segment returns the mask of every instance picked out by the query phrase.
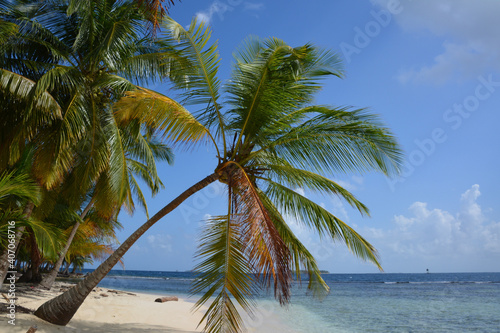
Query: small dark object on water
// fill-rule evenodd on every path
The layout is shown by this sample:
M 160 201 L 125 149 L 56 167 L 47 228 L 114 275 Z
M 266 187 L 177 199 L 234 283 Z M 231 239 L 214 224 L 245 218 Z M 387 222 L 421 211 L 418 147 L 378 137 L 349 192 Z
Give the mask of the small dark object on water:
M 154 301 L 156 302 L 160 302 L 161 303 L 171 301 L 178 301 L 178 298 L 174 296 L 168 296 L 164 297 L 158 298 Z

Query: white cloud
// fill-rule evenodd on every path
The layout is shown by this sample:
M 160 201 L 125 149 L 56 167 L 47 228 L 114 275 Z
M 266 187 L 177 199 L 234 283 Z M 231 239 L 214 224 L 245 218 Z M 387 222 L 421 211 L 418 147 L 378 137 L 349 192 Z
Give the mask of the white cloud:
M 223 20 L 224 14 L 225 13 L 233 10 L 233 7 L 223 2 L 219 1 L 214 1 L 206 10 L 202 11 L 196 13 L 196 16 L 199 21 L 202 21 L 208 24 L 211 22 L 214 15 L 218 15 L 221 20 Z
M 478 185 L 474 185 L 462 194 L 458 203 L 458 209 L 454 212 L 432 207 L 428 203 L 416 202 L 409 206 L 409 214 L 394 216 L 392 226 L 385 228 L 372 227 L 374 221 L 370 221 L 370 226 L 364 225 L 360 226 L 350 223 L 353 227 L 379 251 L 382 265 L 387 272 L 424 272 L 427 267 L 432 271 L 497 271 L 500 267 L 500 223 L 488 219 L 478 201 L 481 193 Z M 311 231 L 294 222 L 291 227 L 317 259 L 320 267 L 334 271 L 357 272 L 375 271 L 375 267 L 371 264 L 363 263 L 350 254 L 343 244 L 333 244 L 329 241 L 321 240 Z M 347 214 L 343 208 L 342 202 L 333 202 L 333 207 L 330 211 L 348 222 Z
M 433 63 L 422 66 L 416 69 L 405 69 L 400 73 L 399 78 L 402 82 L 411 81 L 420 81 L 442 83 L 452 78 L 469 79 L 482 74 L 486 71 L 500 70 L 500 44 L 497 39 L 500 34 L 500 26 L 498 22 L 498 13 L 500 13 L 500 0 L 421 0 L 417 1 L 407 0 L 401 0 L 401 13 L 393 15 L 397 22 L 405 29 L 411 31 L 420 31 L 425 30 L 444 39 L 442 52 L 436 55 Z M 385 8 L 391 0 L 371 0 L 376 4 Z
M 361 230 L 361 234 L 373 243 L 380 251 L 386 263 L 420 263 L 431 262 L 441 267 L 446 267 L 450 270 L 466 270 L 480 261 L 485 265 L 484 270 L 489 270 L 485 263 L 491 264 L 500 262 L 500 222 L 489 221 L 483 213 L 481 206 L 477 202 L 480 195 L 479 185 L 474 185 L 462 194 L 460 201 L 460 210 L 454 214 L 438 208 L 429 208 L 427 203 L 416 202 L 409 207 L 410 216 L 398 215 L 394 217 L 394 228 L 390 230 L 370 229 Z
M 146 237 L 146 239 L 151 248 L 155 249 L 159 249 L 163 250 L 167 252 L 172 252 L 172 236 L 168 234 L 153 234 L 155 235 L 150 235 Z
M 264 4 L 262 3 L 247 2 L 237 1 L 229 1 L 225 2 L 216 0 L 205 10 L 197 12 L 196 15 L 197 19 L 206 23 L 211 23 L 215 15 L 222 21 L 225 14 L 231 12 L 238 6 L 243 5 L 243 11 L 258 11 L 264 9 Z

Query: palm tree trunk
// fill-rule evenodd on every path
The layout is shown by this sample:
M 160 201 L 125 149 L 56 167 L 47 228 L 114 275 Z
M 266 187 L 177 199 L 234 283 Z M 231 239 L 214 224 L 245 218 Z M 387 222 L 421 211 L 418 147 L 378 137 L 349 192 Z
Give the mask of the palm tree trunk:
M 45 277 L 40 283 L 40 286 L 50 290 L 55 280 L 66 255 L 70 247 L 78 229 L 81 223 L 77 221 L 73 227 L 70 234 L 64 247 L 59 254 L 59 257 L 53 268 Z M 83 220 L 92 207 L 93 202 L 91 200 L 86 207 L 80 216 L 81 219 Z
M 217 180 L 220 176 L 216 173 L 213 173 L 192 186 L 181 194 L 158 212 L 140 227 L 130 236 L 120 246 L 116 251 L 95 270 L 75 286 L 57 297 L 46 302 L 37 309 L 34 314 L 38 317 L 53 324 L 60 325 L 65 325 L 69 322 L 88 295 L 93 289 L 107 274 L 138 239 L 152 226 L 163 217 L 174 209 L 190 196 Z
M 33 283 L 35 284 L 41 282 L 42 278 L 40 271 L 40 267 L 42 263 L 42 256 L 34 234 L 31 230 L 30 235 L 28 239 L 31 248 L 30 255 L 30 265 L 27 271 L 19 278 L 18 282 L 29 283 Z
M 0 257 L 0 290 L 2 287 L 4 281 L 9 270 L 9 253 L 16 253 L 17 248 L 26 227 L 22 226 L 16 229 L 14 248 L 10 249 L 10 251 L 7 247 Z M 26 218 L 30 218 L 34 207 L 34 204 L 30 201 L 25 208 L 23 213 Z

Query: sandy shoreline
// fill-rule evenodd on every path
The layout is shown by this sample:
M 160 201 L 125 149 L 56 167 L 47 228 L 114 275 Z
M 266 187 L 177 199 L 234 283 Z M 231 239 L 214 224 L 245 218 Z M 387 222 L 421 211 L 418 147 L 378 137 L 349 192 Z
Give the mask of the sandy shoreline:
M 0 313 L 0 332 L 19 333 L 24 333 L 33 325 L 37 326 L 37 333 L 64 332 L 126 332 L 155 332 L 182 333 L 201 332 L 201 325 L 197 330 L 196 326 L 204 315 L 200 312 L 192 312 L 193 303 L 179 298 L 179 301 L 162 303 L 154 302 L 156 298 L 166 296 L 168 294 L 149 294 L 132 292 L 114 291 L 110 289 L 97 287 L 87 298 L 68 325 L 64 327 L 50 324 L 30 314 L 16 313 L 16 326 L 8 324 L 7 313 Z M 50 291 L 44 291 L 31 288 L 27 286 L 20 286 L 16 292 L 17 300 L 16 304 L 30 309 L 35 310 L 47 300 L 53 298 L 71 285 L 67 283 L 57 282 L 56 286 Z M 2 297 L 2 303 L 6 304 L 6 300 Z

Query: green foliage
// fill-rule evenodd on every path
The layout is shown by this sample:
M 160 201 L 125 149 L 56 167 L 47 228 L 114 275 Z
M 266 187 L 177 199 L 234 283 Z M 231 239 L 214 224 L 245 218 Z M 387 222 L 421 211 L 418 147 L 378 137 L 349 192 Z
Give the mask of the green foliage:
M 139 86 L 164 78 L 171 70 L 172 59 L 179 59 L 179 54 L 170 51 L 167 45 L 156 42 L 149 33 L 148 24 L 156 25 L 164 10 L 161 1 L 127 1 L 105 0 L 80 1 L 64 0 L 32 1 L 0 1 L 0 174 L 4 174 L 20 161 L 28 148 L 32 149 L 28 170 L 43 190 L 37 191 L 39 207 L 35 208 L 31 219 L 24 219 L 45 260 L 54 261 L 67 237 L 60 232 L 72 227 L 86 213 L 84 207 L 94 207 L 92 212 L 112 226 L 122 207 L 132 214 L 137 202 L 148 211 L 144 194 L 139 185 L 140 179 L 155 195 L 163 186 L 156 167 L 158 161 L 173 162 L 173 154 L 166 141 L 186 143 L 202 139 L 208 133 L 186 109 L 172 99 Z M 102 244 L 112 239 L 95 235 L 93 244 L 82 242 L 80 237 L 72 251 L 75 257 L 100 256 L 112 250 Z M 12 200 L 13 195 L 21 195 L 23 182 L 16 189 L 7 183 L 0 183 Z M 126 114 L 139 108 L 143 113 Z M 12 211 L 16 218 L 22 218 L 18 211 Z M 33 195 L 22 200 L 34 201 Z M 94 229 L 105 234 L 104 229 Z
M 203 318 L 207 320 L 206 332 L 223 332 L 231 329 L 235 330 L 243 324 L 242 320 L 233 301 L 233 299 L 246 310 L 250 310 L 253 304 L 248 300 L 255 291 L 252 275 L 252 271 L 248 265 L 245 257 L 243 240 L 244 236 L 242 225 L 235 220 L 232 215 L 212 217 L 207 223 L 200 241 L 201 244 L 197 255 L 204 260 L 194 269 L 200 272 L 192 288 L 192 293 L 204 293 L 195 305 L 200 307 L 207 302 L 211 302 Z
M 169 75 L 172 59 L 179 59 L 179 54 L 170 51 L 168 45 L 158 43 L 148 35 L 145 23 L 156 8 L 161 8 L 161 2 L 143 2 L 139 4 L 127 1 L 100 0 L 92 1 L 73 1 L 51 0 L 26 3 L 22 1 L 2 2 L 0 17 L 7 41 L 0 46 L 1 57 L 0 98 L 4 97 L 8 106 L 2 110 L 0 125 L 2 151 L 0 168 L 16 162 L 20 157 L 26 141 L 36 145 L 32 171 L 35 178 L 48 189 L 66 193 L 68 204 L 79 210 L 85 193 L 91 193 L 94 205 L 107 217 L 111 217 L 123 206 L 132 213 L 135 208 L 134 197 L 147 209 L 145 200 L 136 178 L 143 179 L 154 194 L 163 186 L 157 174 L 156 162 L 163 160 L 172 161 L 172 154 L 160 139 L 166 138 L 173 142 L 190 142 L 202 139 L 208 133 L 188 111 L 172 99 L 137 85 L 152 82 Z M 23 116 L 14 117 L 13 107 Z
M 24 173 L 17 173 L 13 171 L 9 173 L 5 172 L 0 175 L 0 204 L 4 203 L 9 199 L 15 198 L 19 200 L 29 201 L 37 203 L 40 201 L 40 191 L 38 187 L 32 179 L 30 179 L 28 175 Z

